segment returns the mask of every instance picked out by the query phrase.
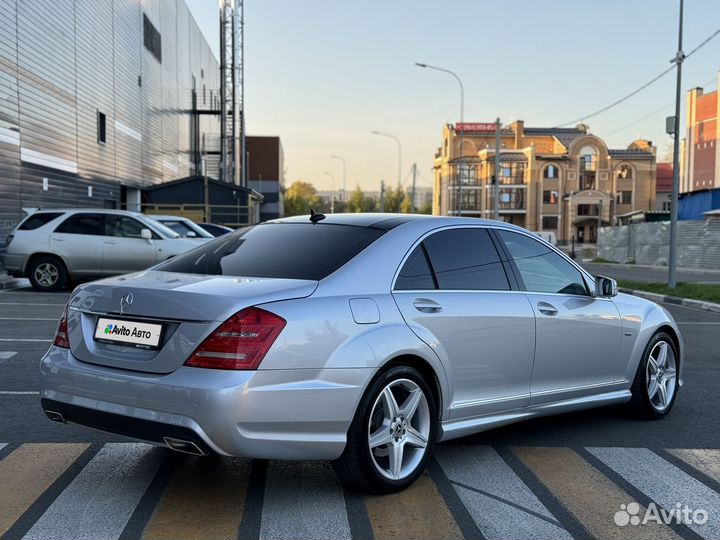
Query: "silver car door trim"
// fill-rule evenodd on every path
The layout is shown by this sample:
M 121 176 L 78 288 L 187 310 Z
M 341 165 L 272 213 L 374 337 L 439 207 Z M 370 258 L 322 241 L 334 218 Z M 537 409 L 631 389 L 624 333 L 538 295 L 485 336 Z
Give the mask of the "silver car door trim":
M 514 423 L 534 417 L 545 416 L 619 403 L 628 401 L 632 395 L 629 389 L 624 389 L 595 394 L 535 405 L 495 414 L 491 414 L 475 417 L 444 421 L 440 425 L 439 441 L 445 441 Z
M 531 392 L 531 396 L 542 396 L 574 391 L 586 390 L 596 388 L 600 388 L 610 386 L 614 386 L 628 383 L 630 381 L 624 380 L 619 381 L 615 381 L 600 383 L 585 385 L 581 385 L 566 387 L 559 389 L 546 390 L 537 392 Z
M 451 409 L 459 409 L 481 405 L 494 403 L 498 403 L 511 400 L 529 398 L 530 396 L 529 392 L 528 393 L 520 394 L 489 399 L 471 400 L 460 401 L 455 403 L 450 406 Z

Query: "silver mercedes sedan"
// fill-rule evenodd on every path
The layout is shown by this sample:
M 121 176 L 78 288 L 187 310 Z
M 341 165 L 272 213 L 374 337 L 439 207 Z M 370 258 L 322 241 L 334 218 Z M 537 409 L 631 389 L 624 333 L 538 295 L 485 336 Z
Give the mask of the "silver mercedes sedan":
M 50 420 L 79 424 L 192 453 L 284 459 L 331 459 L 344 482 L 366 492 L 393 492 L 408 486 L 421 474 L 436 443 L 532 417 L 621 403 L 640 418 L 657 419 L 670 412 L 682 382 L 683 341 L 671 314 L 652 302 L 618 293 L 614 280 L 590 275 L 560 251 L 529 231 L 500 222 L 459 218 L 379 214 L 313 215 L 266 222 L 227 234 L 147 270 L 82 285 L 73 292 L 52 345 L 41 361 L 41 404 Z

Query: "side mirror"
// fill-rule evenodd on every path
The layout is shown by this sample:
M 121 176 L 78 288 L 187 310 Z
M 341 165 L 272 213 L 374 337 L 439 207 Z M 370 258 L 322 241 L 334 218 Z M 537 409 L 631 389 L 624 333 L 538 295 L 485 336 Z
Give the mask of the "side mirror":
M 595 286 L 594 297 L 615 297 L 618 293 L 618 288 L 617 281 L 611 278 L 603 276 L 595 276 Z
M 188 231 L 186 235 L 187 238 L 197 238 L 197 234 L 193 231 Z
M 149 241 L 152 240 L 152 233 L 149 228 L 145 228 L 141 229 L 140 234 L 141 238 Z

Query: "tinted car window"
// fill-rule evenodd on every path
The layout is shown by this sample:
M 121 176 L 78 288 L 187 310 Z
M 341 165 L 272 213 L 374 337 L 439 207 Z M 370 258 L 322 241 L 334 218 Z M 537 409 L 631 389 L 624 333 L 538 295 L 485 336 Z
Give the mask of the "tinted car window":
M 575 267 L 545 244 L 521 234 L 505 231 L 498 231 L 514 262 L 528 291 L 537 292 L 585 295 L 589 294 L 581 274 Z
M 62 213 L 50 212 L 38 212 L 27 217 L 18 228 L 20 230 L 34 230 L 48 223 L 53 220 L 62 215 Z
M 396 290 L 416 290 L 437 289 L 434 277 L 422 245 L 418 245 L 407 259 L 400 272 L 395 285 Z
M 440 289 L 501 290 L 509 290 L 509 283 L 496 249 L 486 229 L 477 228 L 447 230 L 436 233 L 428 237 L 424 242 Z
M 63 223 L 59 225 L 55 232 L 72 234 L 95 235 L 104 235 L 104 216 L 101 214 L 77 214 L 66 219 Z
M 146 226 L 137 220 L 123 216 L 108 215 L 105 219 L 105 235 L 109 236 L 131 238 L 141 238 L 141 232 Z
M 190 252 L 176 257 L 156 268 L 164 271 L 201 274 L 302 279 L 320 280 L 335 271 L 382 235 L 386 231 L 365 227 L 328 224 L 270 223 L 245 228 L 208 242 Z

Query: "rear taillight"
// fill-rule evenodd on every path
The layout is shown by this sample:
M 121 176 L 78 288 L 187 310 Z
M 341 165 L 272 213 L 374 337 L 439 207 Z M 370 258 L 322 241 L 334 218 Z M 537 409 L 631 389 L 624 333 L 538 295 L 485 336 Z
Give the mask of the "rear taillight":
M 70 345 L 68 336 L 67 315 L 68 309 L 66 304 L 58 324 L 53 343 L 54 346 L 70 349 Z
M 7 247 L 8 247 L 12 241 L 14 237 L 14 235 L 12 234 L 7 235 L 5 245 Z
M 220 325 L 212 334 L 205 339 L 185 363 L 186 366 L 204 368 L 234 370 L 252 370 L 257 368 L 272 345 L 286 324 L 285 320 L 274 314 L 261 309 L 252 307 L 239 312 Z

